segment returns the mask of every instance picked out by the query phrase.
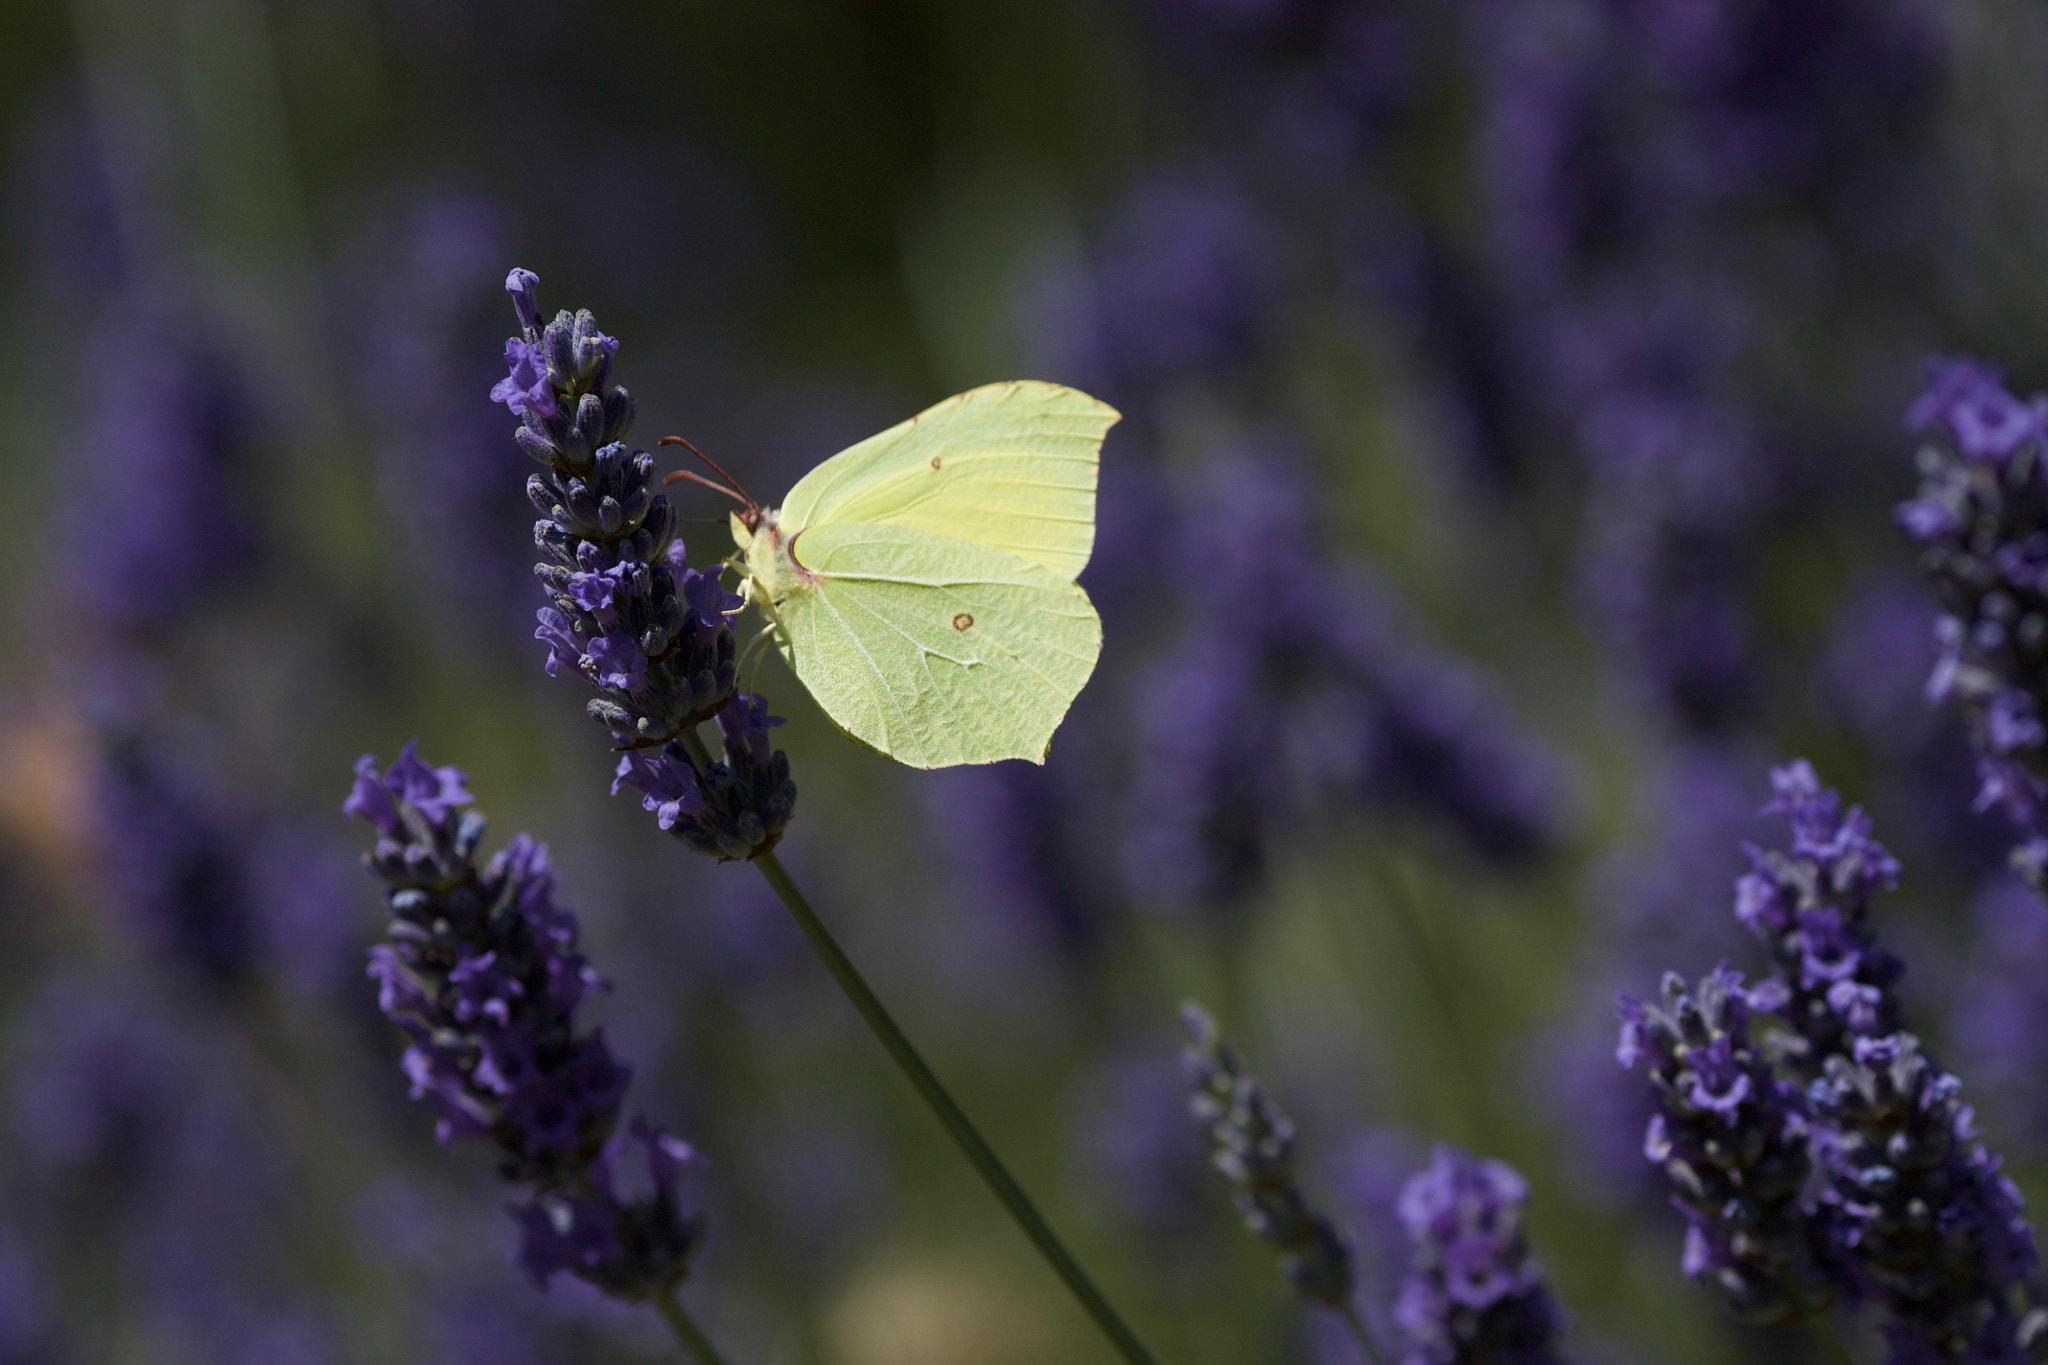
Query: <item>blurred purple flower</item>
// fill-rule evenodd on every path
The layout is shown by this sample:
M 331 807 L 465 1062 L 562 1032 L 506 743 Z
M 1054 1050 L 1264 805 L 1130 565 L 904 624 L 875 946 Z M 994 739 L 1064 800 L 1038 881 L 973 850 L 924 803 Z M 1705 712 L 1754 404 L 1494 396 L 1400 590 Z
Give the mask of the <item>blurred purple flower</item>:
M 485 407 L 450 399 L 490 383 L 495 361 L 481 352 L 499 333 L 485 293 L 496 280 L 511 231 L 498 204 L 483 195 L 443 184 L 415 190 L 365 231 L 333 287 L 350 301 L 335 311 L 349 328 L 338 344 L 356 363 L 344 373 L 376 446 L 378 480 L 383 509 L 401 536 L 422 608 L 433 613 L 446 638 L 466 647 L 510 644 L 519 620 L 528 619 L 531 565 L 528 541 L 519 528 L 526 503 L 519 486 L 520 458 L 505 446 L 502 427 Z M 545 360 L 537 357 L 525 382 L 546 390 Z
M 2048 452 L 2048 396 L 2022 402 L 2006 390 L 1998 369 L 1959 357 L 1929 361 L 1926 390 L 1908 410 L 1908 424 L 1919 430 L 1938 429 L 1947 439 L 1923 445 L 1918 460 L 1921 481 L 1915 497 L 1898 508 L 1899 523 L 1922 545 L 1921 563 L 1944 613 L 1936 622 L 1937 658 L 1926 686 L 1931 699 L 1958 701 L 1979 751 L 1979 808 L 2002 807 L 2021 837 L 2013 862 L 2038 887 L 2048 887 L 2048 731 L 2039 720 L 2048 690 L 2048 482 L 2039 457 Z
M 1494 1361 L 1539 1365 L 1561 1359 L 1551 1340 L 1564 1324 L 1527 1249 L 1521 1226 L 1521 1210 L 1528 1197 L 1527 1185 L 1510 1167 L 1498 1162 L 1478 1160 L 1440 1143 L 1427 1168 L 1410 1179 L 1399 1197 L 1398 1212 L 1409 1236 L 1414 1261 L 1393 1311 L 1408 1341 L 1407 1365 L 1473 1365 Z
M 1246 364 L 1267 324 L 1277 267 L 1277 246 L 1256 208 L 1222 176 L 1188 174 L 1157 177 L 1137 184 L 1105 227 L 1096 257 L 1073 273 L 1034 280 L 1026 292 L 1025 327 L 1044 368 L 1128 407 L 1141 425 L 1150 422 L 1150 406 L 1175 385 L 1226 380 Z
M 248 861 L 249 835 L 224 808 L 224 798 L 203 776 L 139 741 L 113 745 L 99 768 L 95 804 L 101 827 L 102 866 L 115 902 L 137 939 L 151 952 L 163 954 L 217 987 L 231 986 L 245 980 L 254 965 L 259 927 Z
M 1822 787 L 1811 765 L 1800 759 L 1772 772 L 1774 798 L 1762 811 L 1787 818 L 1793 836 L 1786 851 L 1746 846 L 1753 868 L 1736 881 L 1735 915 L 1767 949 L 1781 978 L 1784 1000 L 1767 1008 L 1782 1014 L 1793 1030 L 1781 1060 L 1805 1081 L 1819 1077 L 1828 1057 L 1848 1052 L 1854 1039 L 1898 1029 L 1903 1014 L 1895 989 L 1904 969 L 1897 957 L 1878 945 L 1867 911 L 1872 892 L 1897 884 L 1899 863 L 1872 836 L 1871 822 L 1859 807 L 1843 812 L 1838 794 Z
M 248 475 L 254 424 L 251 406 L 233 360 L 208 344 L 188 317 L 173 323 L 145 315 L 122 317 L 92 341 L 89 371 L 97 388 L 75 469 L 66 482 L 84 494 L 68 511 L 66 543 L 78 552 L 66 575 L 94 617 L 116 632 L 161 628 L 232 585 L 253 560 L 258 542 L 242 482 Z
M 1855 1286 L 1836 1242 L 1839 1210 L 1832 1202 L 1808 1203 L 1804 1197 L 1813 1168 L 1805 1103 L 1798 1086 L 1778 1078 L 1750 1031 L 1753 1001 L 1738 975 L 1723 964 L 1691 990 L 1674 972 L 1665 975 L 1660 1005 L 1621 995 L 1616 1012 L 1622 1021 L 1617 1058 L 1624 1069 L 1644 1069 L 1657 1110 L 1647 1126 L 1642 1152 L 1669 1180 L 1672 1198 L 1689 1224 L 1682 1264 L 1688 1276 L 1717 1288 L 1737 1314 L 1757 1322 L 1807 1322 Z M 1776 991 L 1760 1003 L 1777 1004 Z
M 1307 498 L 1283 463 L 1218 465 L 1183 528 L 1177 552 L 1193 579 L 1208 584 L 1182 643 L 1169 650 L 1147 678 L 1125 851 L 1126 878 L 1135 898 L 1160 906 L 1228 905 L 1262 876 L 1268 839 L 1296 837 L 1304 820 L 1346 805 L 1395 807 L 1446 827 L 1482 858 L 1507 864 L 1539 854 L 1559 837 L 1572 815 L 1564 765 L 1550 748 L 1518 728 L 1475 668 L 1425 647 L 1380 587 L 1316 554 Z
M 1830 1055 L 1825 1077 L 1812 1088 L 1814 1110 L 1824 1124 L 1815 1147 L 1845 1214 L 1845 1231 L 1870 1292 L 1890 1314 L 1884 1329 L 1895 1359 L 2025 1360 L 2033 1356 L 2020 1345 L 2039 1333 L 2038 1322 L 2022 1327 L 2013 1306 L 2015 1294 L 2038 1259 L 2033 1229 L 2025 1219 L 2022 1196 L 1978 1138 L 1972 1111 L 1960 1098 L 1960 1082 L 1926 1057 L 1913 1034 L 1856 1038 L 1852 1055 Z

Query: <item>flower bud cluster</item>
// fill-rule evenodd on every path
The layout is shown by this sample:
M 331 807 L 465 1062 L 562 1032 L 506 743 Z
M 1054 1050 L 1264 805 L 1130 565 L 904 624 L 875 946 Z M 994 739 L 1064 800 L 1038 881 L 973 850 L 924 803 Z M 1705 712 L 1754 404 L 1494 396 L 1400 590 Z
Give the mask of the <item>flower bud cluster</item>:
M 1927 688 L 1933 700 L 1955 697 L 1963 707 L 1979 752 L 1979 807 L 2001 806 L 2023 833 L 2014 864 L 2039 888 L 2048 889 L 2048 614 L 2048 477 L 2041 465 L 2048 448 L 2048 395 L 2022 401 L 2006 388 L 1998 368 L 1965 358 L 1931 360 L 1927 388 L 1907 412 L 1910 428 L 1941 434 L 1919 451 L 1920 488 L 1896 510 L 1899 523 L 1922 546 L 1921 565 L 1945 611 L 1937 622 L 1938 659 Z
M 1977 1137 L 1972 1109 L 1960 1099 L 1960 1082 L 1929 1059 L 1912 1034 L 1855 1039 L 1852 1056 L 1832 1055 L 1811 1093 L 1823 1135 L 1818 1145 L 1828 1179 L 1846 1215 L 1845 1229 L 1872 1297 L 1880 1298 L 1892 1316 L 1886 1326 L 1896 1360 L 2048 1360 L 2048 1315 L 2037 1309 L 2023 1321 L 2013 1314 L 2013 1296 L 2038 1257 L 2019 1191 Z
M 1835 1301 L 1843 1284 L 1830 1243 L 1836 1209 L 1803 1199 L 1812 1168 L 1805 1098 L 1795 1084 L 1778 1078 L 1750 1034 L 1752 1000 L 1739 975 L 1724 964 L 1707 975 L 1692 994 L 1675 972 L 1665 975 L 1661 1006 L 1622 996 L 1617 1010 L 1622 1022 L 1618 1061 L 1646 1072 L 1657 1107 L 1645 1137 L 1644 1154 L 1670 1177 L 1674 1201 L 1689 1221 L 1683 1263 L 1689 1277 L 1717 1285 L 1736 1312 L 1755 1322 L 1795 1322 Z M 1764 1003 L 1775 1004 L 1780 992 L 1771 992 Z
M 717 718 L 726 760 L 699 766 L 681 743 L 671 743 L 658 752 L 628 750 L 619 761 L 612 794 L 624 787 L 641 792 L 643 806 L 657 815 L 659 826 L 696 850 L 724 861 L 750 859 L 773 848 L 785 830 L 797 794 L 785 753 L 771 748 L 767 731 L 784 723 L 782 718 L 768 715 L 764 698 L 736 693 Z
M 369 975 L 379 983 L 379 1006 L 411 1039 L 402 1064 L 415 1096 L 435 1110 L 442 1144 L 460 1135 L 491 1142 L 502 1178 L 538 1187 L 512 1211 L 524 1232 L 520 1261 L 543 1286 L 551 1272 L 567 1271 L 620 1298 L 645 1298 L 679 1283 L 701 1238 L 698 1222 L 681 1214 L 674 1188 L 690 1149 L 636 1119 L 626 1134 L 613 1133 L 631 1072 L 614 1058 L 600 1030 L 578 1034 L 573 1011 L 599 979 L 576 949 L 576 916 L 556 906 L 546 847 L 521 834 L 481 868 L 476 860 L 486 821 L 474 811 L 460 770 L 427 766 L 410 743 L 380 778 L 374 757 L 362 757 L 344 811 L 374 824 L 380 836 L 364 863 L 387 884 L 388 938 L 370 950 Z M 637 1144 L 654 1188 L 649 1198 L 623 1199 L 612 1182 L 615 1167 Z
M 1478 1365 L 1482 1362 L 1547 1365 L 1560 1359 L 1552 1341 L 1563 1322 L 1525 1242 L 1520 1212 L 1528 1197 L 1528 1186 L 1514 1170 L 1499 1162 L 1478 1160 L 1445 1144 L 1437 1146 L 1428 1167 L 1408 1180 L 1396 1206 L 1411 1243 L 1414 1260 L 1396 1301 L 1395 1316 L 1409 1343 L 1404 1365 Z
M 1748 989 L 1724 965 L 1689 996 L 1677 977 L 1667 975 L 1661 1009 L 1622 997 L 1621 1063 L 1646 1066 L 1658 1104 L 1645 1152 L 1667 1171 L 1691 1226 L 1684 1260 L 1689 1274 L 1718 1281 L 1739 1311 L 1770 1321 L 1806 1320 L 1835 1298 L 1880 1306 L 1894 1364 L 2048 1361 L 2048 1311 L 2026 1311 L 2024 1280 L 2037 1255 L 2019 1192 L 1979 1140 L 1956 1078 L 1936 1066 L 1905 1027 L 1896 988 L 1904 967 L 1878 944 L 1867 913 L 1871 892 L 1896 882 L 1900 866 L 1873 837 L 1869 819 L 1822 786 L 1810 765 L 1799 761 L 1772 773 L 1775 798 L 1764 811 L 1788 816 L 1793 834 L 1788 851 L 1748 849 L 1754 867 L 1737 882 L 1736 915 L 1764 942 L 1781 974 Z M 1787 1027 L 1760 1046 L 1751 1037 L 1753 1015 L 1777 1015 Z
M 1904 968 L 1895 956 L 1878 945 L 1867 914 L 1871 893 L 1896 884 L 1900 868 L 1893 856 L 1871 836 L 1872 823 L 1860 807 L 1843 814 L 1837 793 L 1823 788 L 1812 766 L 1800 759 L 1771 773 L 1774 797 L 1761 813 L 1786 816 L 1792 830 L 1788 850 L 1745 847 L 1753 868 L 1736 882 L 1735 916 L 1763 943 L 1782 978 L 1763 987 L 1784 994 L 1764 1007 L 1784 1016 L 1794 1032 L 1775 1041 L 1785 1063 L 1804 1082 L 1818 1077 L 1829 1056 L 1847 1052 L 1854 1038 L 1886 1034 L 1902 1026 L 1896 988 Z
M 491 392 L 522 422 L 514 438 L 544 468 L 526 481 L 529 498 L 541 515 L 533 534 L 544 561 L 535 568 L 554 605 L 540 611 L 536 637 L 550 645 L 549 674 L 568 663 L 600 693 L 588 707 L 621 747 L 659 747 L 722 709 L 736 681 L 736 645 L 728 617 L 742 603 L 721 585 L 721 570 L 688 569 L 669 500 L 654 488 L 654 458 L 625 446 L 635 408 L 625 389 L 608 382 L 618 342 L 601 332 L 590 312 L 560 313 L 540 327 L 533 272 L 514 269 L 507 282 L 523 332 L 506 343 L 507 376 Z
M 1302 1295 L 1333 1307 L 1347 1306 L 1353 1290 L 1352 1251 L 1330 1220 L 1308 1206 L 1294 1174 L 1294 1126 L 1269 1100 L 1255 1078 L 1246 1073 L 1235 1049 L 1221 1038 L 1213 1019 L 1196 1004 L 1183 1004 L 1183 1019 L 1192 1041 L 1183 1051 L 1183 1069 L 1191 1090 L 1190 1113 L 1208 1134 L 1213 1166 L 1237 1187 L 1236 1204 L 1250 1230 L 1278 1251 L 1284 1273 Z

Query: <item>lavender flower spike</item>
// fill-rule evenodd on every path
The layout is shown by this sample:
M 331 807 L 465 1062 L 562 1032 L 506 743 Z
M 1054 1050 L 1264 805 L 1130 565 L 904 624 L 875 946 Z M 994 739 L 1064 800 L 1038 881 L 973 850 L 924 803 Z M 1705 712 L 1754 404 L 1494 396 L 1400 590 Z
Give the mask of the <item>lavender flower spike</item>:
M 1872 835 L 1870 819 L 1857 807 L 1843 813 L 1838 794 L 1823 787 L 1810 764 L 1800 760 L 1772 772 L 1774 797 L 1762 813 L 1785 815 L 1791 827 L 1790 847 L 1783 851 L 1746 847 L 1753 869 L 1736 883 L 1735 915 L 1766 947 L 1783 979 L 1783 994 L 1758 1007 L 1784 1014 L 1795 1034 L 1777 1041 L 1782 1060 L 1805 1082 L 1818 1078 L 1829 1056 L 1848 1052 L 1854 1039 L 1896 1031 L 1902 1023 L 1896 988 L 1904 968 L 1896 957 L 1878 945 L 1867 914 L 1872 892 L 1896 884 L 1900 865 Z
M 2048 470 L 2048 395 L 2022 401 L 2007 390 L 1997 368 L 1964 358 L 1930 360 L 1926 390 L 1907 412 L 1909 427 L 1939 434 L 1919 451 L 1920 488 L 1895 513 L 1902 528 L 1922 546 L 1921 565 L 1946 613 L 1937 620 L 1938 660 L 1927 684 L 1930 698 L 1960 701 L 1979 752 L 1979 807 L 2001 806 L 2021 833 L 2014 864 L 2039 890 L 2048 891 L 2048 677 Z
M 2015 1316 L 2013 1297 L 2039 1258 L 2020 1192 L 1977 1138 L 1972 1110 L 1960 1100 L 1960 1083 L 1925 1055 L 1912 1034 L 1856 1039 L 1852 1056 L 1830 1056 L 1825 1077 L 1812 1088 L 1817 1117 L 1828 1123 L 1816 1147 L 1846 1216 L 1846 1231 L 1873 1294 L 1892 1315 L 1884 1327 L 1895 1362 L 2015 1362 L 2048 1358 L 2048 1311 Z
M 1428 1168 L 1409 1179 L 1398 1200 L 1398 1213 L 1412 1240 L 1414 1263 L 1396 1302 L 1395 1317 L 1410 1341 L 1403 1365 L 1552 1365 L 1561 1359 L 1552 1342 L 1562 1320 L 1528 1251 L 1520 1224 L 1520 1211 L 1529 1194 L 1524 1180 L 1503 1163 L 1478 1160 L 1447 1145 L 1438 1145 Z
M 562 313 L 538 330 L 537 276 L 517 269 L 506 280 L 523 332 L 507 342 L 508 375 L 490 393 L 521 420 L 514 440 L 544 468 L 527 479 L 528 496 L 541 515 L 533 534 L 544 561 L 535 568 L 553 603 L 540 611 L 536 636 L 551 647 L 546 669 L 553 675 L 567 663 L 600 694 L 587 707 L 621 748 L 658 748 L 721 711 L 736 680 L 736 647 L 728 616 L 742 604 L 720 584 L 720 570 L 689 570 L 667 497 L 653 490 L 654 458 L 625 446 L 635 408 L 625 389 L 608 383 L 617 341 L 601 332 L 590 312 Z
M 1692 994 L 1674 972 L 1663 979 L 1661 1008 L 1623 995 L 1616 1010 L 1622 1022 L 1618 1059 L 1625 1068 L 1644 1068 L 1658 1108 L 1645 1133 L 1644 1152 L 1671 1180 L 1674 1203 L 1689 1221 L 1683 1263 L 1689 1277 L 1718 1286 L 1734 1311 L 1753 1322 L 1801 1322 L 1835 1302 L 1848 1278 L 1834 1249 L 1837 1207 L 1808 1205 L 1803 1196 L 1812 1168 L 1805 1100 L 1795 1085 L 1777 1078 L 1749 1033 L 1753 996 L 1725 964 L 1707 975 Z M 1764 1004 L 1776 1003 L 1781 989 L 1766 989 Z
M 1222 1040 L 1212 1017 L 1190 1001 L 1181 1007 L 1191 1042 L 1183 1051 L 1184 1070 L 1192 1093 L 1189 1111 L 1210 1137 L 1213 1165 L 1237 1187 L 1236 1203 L 1249 1228 L 1278 1251 L 1285 1273 L 1301 1295 L 1347 1312 L 1354 1285 L 1350 1246 L 1327 1218 L 1309 1207 L 1297 1184 L 1293 1160 L 1294 1130 L 1290 1121 L 1271 1103 L 1255 1079 L 1247 1074 L 1234 1047 Z
M 425 765 L 412 743 L 381 777 L 374 757 L 362 757 L 344 811 L 374 824 L 380 836 L 364 864 L 387 884 L 388 938 L 370 950 L 369 975 L 379 983 L 379 1007 L 411 1040 L 401 1065 L 414 1090 L 438 1115 L 438 1135 L 444 1146 L 457 1136 L 484 1139 L 495 1148 L 502 1178 L 536 1187 L 527 1200 L 511 1209 L 524 1234 L 520 1262 L 542 1287 L 553 1273 L 566 1271 L 623 1300 L 664 1297 L 682 1280 L 701 1241 L 701 1222 L 681 1212 L 674 1185 L 691 1156 L 688 1148 L 636 1118 L 625 1135 L 613 1132 L 631 1072 L 615 1060 L 600 1031 L 578 1034 L 573 1012 L 599 979 L 576 948 L 575 915 L 555 905 L 547 849 L 521 833 L 482 868 L 475 858 L 485 828 L 458 769 Z M 650 1199 L 625 1201 L 614 1190 L 612 1172 L 637 1144 L 655 1192 Z

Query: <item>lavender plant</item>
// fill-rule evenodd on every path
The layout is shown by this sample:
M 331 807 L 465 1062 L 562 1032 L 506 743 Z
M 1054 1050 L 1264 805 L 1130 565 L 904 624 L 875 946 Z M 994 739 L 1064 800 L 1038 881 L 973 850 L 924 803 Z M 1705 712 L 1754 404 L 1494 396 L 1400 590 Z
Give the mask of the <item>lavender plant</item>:
M 1395 1304 L 1395 1317 L 1409 1341 L 1404 1365 L 1554 1365 L 1563 1359 L 1552 1340 L 1564 1324 L 1521 1232 L 1521 1210 L 1530 1192 L 1521 1177 L 1503 1163 L 1476 1159 L 1448 1145 L 1438 1145 L 1427 1168 L 1410 1179 L 1399 1196 L 1398 1213 L 1410 1239 L 1414 1262 Z
M 544 561 L 535 568 L 554 605 L 540 610 L 536 637 L 549 644 L 548 672 L 570 665 L 599 693 L 587 708 L 623 751 L 614 786 L 637 790 L 662 827 L 690 847 L 724 861 L 750 861 L 761 871 L 845 994 L 990 1188 L 1114 1346 L 1131 1365 L 1150 1365 L 1150 1354 L 1075 1259 L 916 1050 L 775 855 L 796 797 L 786 758 L 767 741 L 773 719 L 763 699 L 736 693 L 737 655 L 730 617 L 743 603 L 722 585 L 723 567 L 689 569 L 667 497 L 653 489 L 653 457 L 625 446 L 635 409 L 625 390 L 609 382 L 618 341 L 602 333 L 588 310 L 540 323 L 535 273 L 515 268 L 505 280 L 522 331 L 506 342 L 507 375 L 490 394 L 520 418 L 516 444 L 544 468 L 527 481 L 529 497 L 543 516 L 533 531 Z M 696 728 L 716 717 L 725 760 L 713 761 Z
M 1294 1161 L 1295 1128 L 1246 1069 L 1236 1049 L 1222 1038 L 1213 1018 L 1197 1004 L 1185 1002 L 1181 1013 L 1190 1040 L 1183 1052 L 1183 1069 L 1190 1095 L 1189 1111 L 1208 1139 L 1212 1166 L 1236 1187 L 1235 1202 L 1250 1231 L 1274 1248 L 1288 1281 L 1305 1298 L 1340 1314 L 1368 1356 L 1375 1362 L 1384 1361 L 1380 1349 L 1352 1303 L 1355 1286 L 1350 1245 L 1329 1218 L 1312 1207 L 1300 1189 Z
M 637 1115 L 623 1128 L 617 1123 L 631 1071 L 613 1057 L 601 1029 L 578 1032 L 573 1012 L 600 979 L 577 948 L 575 915 L 557 906 L 546 847 L 521 834 L 481 867 L 476 858 L 485 827 L 458 768 L 428 766 L 411 743 L 380 777 L 374 756 L 360 758 L 344 812 L 374 825 L 379 838 L 364 864 L 387 885 L 388 940 L 371 948 L 369 973 L 379 984 L 379 1007 L 410 1039 L 401 1065 L 417 1097 L 435 1112 L 442 1145 L 458 1137 L 486 1140 L 495 1150 L 500 1177 L 531 1190 L 511 1211 L 522 1232 L 518 1261 L 541 1289 L 559 1272 L 576 1276 L 616 1299 L 654 1304 L 688 1352 L 706 1365 L 721 1358 L 678 1300 L 678 1291 L 702 1242 L 702 1217 L 685 1214 L 675 1186 L 695 1156 L 690 1148 Z M 621 1175 L 636 1166 L 651 1194 L 628 1198 Z
M 1753 868 L 1736 883 L 1736 915 L 1764 944 L 1777 971 L 1750 988 L 1723 965 L 1690 994 L 1675 975 L 1666 978 L 1661 1009 L 1623 996 L 1620 1062 L 1647 1070 L 1659 1106 L 1645 1140 L 1646 1155 L 1664 1168 L 1689 1225 L 1684 1265 L 1689 1275 L 1717 1285 L 1737 1311 L 1765 1321 L 1806 1322 L 1844 1360 L 1823 1315 L 1832 1302 L 1877 1305 L 1894 1362 L 2018 1361 L 2048 1358 L 2048 1314 L 2027 1307 L 2024 1279 L 2037 1257 L 2020 1194 L 1979 1140 L 1958 1080 L 1933 1063 L 1905 1024 L 1896 988 L 1904 967 L 1878 944 L 1866 910 L 1869 894 L 1896 879 L 1899 866 L 1873 837 L 1869 818 L 1822 787 L 1811 766 L 1800 760 L 1771 774 L 1775 797 L 1765 811 L 1786 816 L 1793 832 L 1788 849 L 1749 850 Z M 1762 1039 L 1752 1037 L 1752 1021 L 1768 1016 L 1783 1026 Z
M 2011 856 L 2016 869 L 2039 890 L 2048 891 L 2048 728 L 2042 720 L 2048 701 L 2048 480 L 2040 466 L 2048 448 L 2048 395 L 2023 401 L 2009 391 L 1996 367 L 1962 357 L 1929 361 L 1926 387 L 1907 412 L 1908 427 L 1938 437 L 1923 444 L 1917 458 L 1920 486 L 1897 510 L 1898 523 L 1921 547 L 1921 566 L 1943 610 L 1935 631 L 1940 656 L 1926 687 L 1931 698 L 1959 703 L 1978 751 L 1979 808 L 1999 807 L 2010 818 L 2020 839 Z

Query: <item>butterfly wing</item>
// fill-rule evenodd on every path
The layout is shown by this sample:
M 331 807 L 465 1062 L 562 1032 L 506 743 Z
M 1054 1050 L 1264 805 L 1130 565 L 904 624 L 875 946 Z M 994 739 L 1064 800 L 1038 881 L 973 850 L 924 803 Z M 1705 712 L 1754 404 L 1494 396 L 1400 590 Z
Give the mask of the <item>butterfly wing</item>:
M 1120 416 L 1114 409 L 1072 388 L 1036 381 L 1014 381 L 968 390 L 830 458 L 799 480 L 777 514 L 787 533 L 839 523 L 898 526 L 927 531 L 1001 550 L 1071 580 L 1079 574 L 1093 550 L 1098 452 L 1106 431 Z
M 1094 668 L 1101 644 L 1101 624 L 1084 590 L 1057 572 L 997 548 L 908 526 L 837 522 L 804 530 L 792 549 L 816 579 L 777 602 L 778 640 L 798 677 L 831 718 L 858 740 L 910 767 L 929 768 L 1020 758 L 1042 763 L 1054 731 Z

